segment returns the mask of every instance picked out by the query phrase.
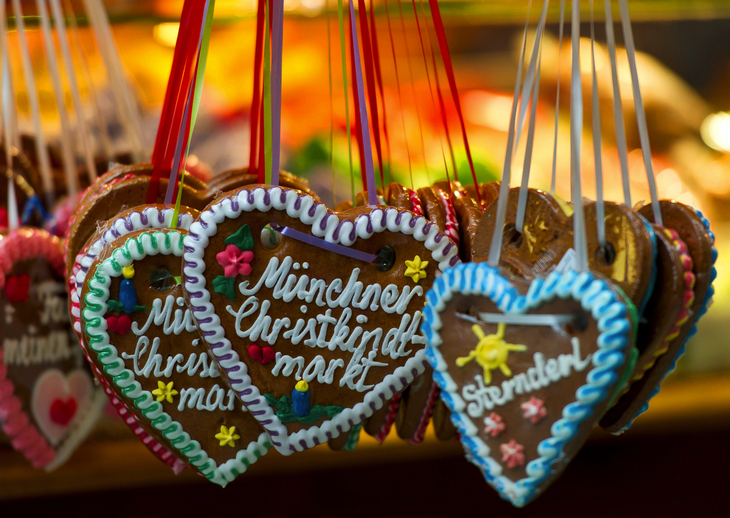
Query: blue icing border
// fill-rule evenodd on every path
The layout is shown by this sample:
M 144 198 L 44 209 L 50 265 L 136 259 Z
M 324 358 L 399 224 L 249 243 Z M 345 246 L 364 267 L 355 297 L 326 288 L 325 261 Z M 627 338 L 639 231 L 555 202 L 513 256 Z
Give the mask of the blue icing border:
M 715 246 L 715 234 L 710 228 L 709 220 L 697 209 L 693 209 L 703 224 L 708 234 L 711 244 L 711 260 L 710 283 L 703 303 L 698 313 L 698 316 L 680 349 L 677 353 L 674 360 L 666 372 L 649 397 L 627 426 L 615 433 L 615 435 L 620 435 L 629 429 L 637 418 L 648 410 L 650 401 L 661 391 L 661 385 L 668 375 L 674 371 L 680 358 L 685 354 L 687 342 L 697 333 L 697 325 L 702 317 L 706 314 L 709 304 L 713 297 L 715 292 L 713 284 L 717 276 L 717 271 L 715 266 L 718 256 L 718 252 Z
M 611 390 L 619 379 L 618 369 L 625 363 L 625 350 L 631 343 L 631 327 L 628 309 L 623 301 L 613 292 L 605 281 L 594 278 L 592 274 L 571 271 L 562 273 L 553 272 L 543 279 L 535 279 L 524 296 L 496 269 L 485 263 L 467 263 L 448 268 L 427 293 L 424 320 L 421 328 L 428 340 L 426 356 L 434 371 L 434 380 L 442 390 L 441 398 L 451 411 L 451 420 L 459 431 L 467 459 L 479 467 L 488 483 L 498 490 L 501 497 L 518 507 L 524 506 L 536 495 L 540 484 L 553 473 L 552 464 L 561 459 L 565 445 L 573 439 L 583 421 L 593 415 L 595 405 L 611 396 Z M 562 411 L 562 418 L 553 423 L 550 437 L 540 442 L 538 448 L 539 458 L 529 462 L 526 467 L 528 477 L 515 482 L 502 475 L 502 467 L 490 454 L 490 448 L 479 436 L 471 418 L 465 414 L 466 404 L 460 396 L 459 388 L 449 374 L 440 349 L 442 342 L 439 332 L 443 325 L 440 315 L 455 293 L 485 295 L 502 311 L 513 314 L 523 314 L 556 298 L 573 298 L 598 321 L 599 335 L 597 343 L 598 347 L 592 358 L 592 368 L 586 375 L 586 383 L 576 391 L 576 401 L 567 405 Z

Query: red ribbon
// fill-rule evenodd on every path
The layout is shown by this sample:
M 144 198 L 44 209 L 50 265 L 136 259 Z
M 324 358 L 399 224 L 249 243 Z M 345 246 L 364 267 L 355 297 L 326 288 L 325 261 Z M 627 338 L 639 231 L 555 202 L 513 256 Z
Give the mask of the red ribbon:
M 446 71 L 451 93 L 458 115 L 464 143 L 465 149 L 470 167 L 477 197 L 477 202 L 481 207 L 481 199 L 478 182 L 476 176 L 465 125 L 454 74 L 443 23 L 438 3 L 438 0 L 429 0 L 429 3 L 435 30 L 444 66 Z
M 372 49 L 376 80 L 381 103 L 383 119 L 383 134 L 385 142 L 389 168 L 390 168 L 390 151 L 389 138 L 387 126 L 387 117 L 383 86 L 378 43 L 373 6 L 373 0 L 370 0 L 370 22 Z M 393 176 L 390 170 L 389 175 Z M 382 165 L 381 167 L 381 175 L 382 173 Z M 377 131 L 379 132 L 379 127 Z
M 197 68 L 197 62 L 200 36 L 205 9 L 206 0 L 186 0 L 183 6 L 179 31 L 174 53 L 171 71 L 166 93 L 152 157 L 153 171 L 147 195 L 147 204 L 155 203 L 158 195 L 160 179 L 164 171 L 170 179 L 177 140 L 185 114 L 185 107 Z
M 249 173 L 258 172 L 258 183 L 265 183 L 265 169 L 262 167 L 257 167 L 257 163 L 259 140 L 259 119 L 261 116 L 261 79 L 263 63 L 263 45 L 265 25 L 265 4 L 266 0 L 258 0 L 256 24 L 256 32 L 254 62 L 253 93 L 251 106 L 250 127 Z M 263 132 L 260 137 L 263 139 Z

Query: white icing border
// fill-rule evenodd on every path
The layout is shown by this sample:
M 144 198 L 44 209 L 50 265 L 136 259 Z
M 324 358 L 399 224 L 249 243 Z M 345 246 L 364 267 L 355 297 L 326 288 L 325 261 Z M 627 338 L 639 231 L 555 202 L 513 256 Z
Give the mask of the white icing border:
M 426 369 L 425 348 L 418 352 L 364 395 L 363 401 L 316 426 L 290 434 L 248 375 L 246 366 L 227 338 L 206 286 L 204 254 L 212 236 L 216 235 L 218 226 L 227 219 L 236 219 L 244 212 L 279 210 L 309 226 L 313 235 L 332 243 L 350 247 L 358 239 L 366 239 L 385 231 L 404 233 L 422 243 L 442 270 L 459 263 L 458 247 L 425 218 L 393 207 L 378 208 L 357 217 L 354 221 L 341 221 L 337 215 L 308 195 L 292 189 L 279 187 L 257 187 L 252 190 L 243 187 L 209 205 L 193 225 L 184 240 L 184 255 L 183 282 L 190 299 L 190 305 L 201 332 L 221 368 L 225 371 L 231 387 L 269 433 L 274 446 L 283 456 L 313 447 L 350 430 L 355 425 L 371 415 Z

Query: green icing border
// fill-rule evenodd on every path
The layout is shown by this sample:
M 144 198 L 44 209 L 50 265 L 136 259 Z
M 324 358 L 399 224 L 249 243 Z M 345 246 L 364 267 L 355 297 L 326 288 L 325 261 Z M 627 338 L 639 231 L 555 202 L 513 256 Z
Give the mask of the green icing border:
M 151 255 L 174 255 L 183 258 L 183 234 L 175 229 L 167 232 L 159 231 L 147 232 L 128 239 L 122 246 L 115 249 L 111 256 L 96 266 L 93 276 L 87 277 L 90 289 L 84 298 L 84 307 L 81 312 L 82 324 L 89 339 L 89 348 L 96 353 L 105 373 L 111 377 L 115 386 L 119 388 L 124 396 L 130 399 L 155 428 L 181 453 L 186 457 L 188 463 L 194 466 L 210 481 L 223 486 L 244 472 L 271 448 L 271 441 L 266 432 L 262 432 L 257 441 L 253 441 L 244 449 L 239 449 L 235 458 L 218 466 L 201 447 L 199 442 L 192 439 L 182 426 L 163 411 L 162 404 L 156 401 L 150 392 L 142 389 L 133 372 L 125 367 L 116 348 L 110 342 L 104 317 L 108 309 L 109 289 L 112 277 L 121 276 L 123 267 Z

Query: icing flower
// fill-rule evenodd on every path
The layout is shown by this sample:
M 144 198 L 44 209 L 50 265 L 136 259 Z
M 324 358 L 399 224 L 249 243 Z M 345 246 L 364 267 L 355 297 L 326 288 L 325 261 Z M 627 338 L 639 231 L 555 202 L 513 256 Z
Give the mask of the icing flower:
M 485 426 L 484 431 L 493 437 L 497 437 L 504 431 L 506 427 L 501 416 L 494 412 L 490 412 L 492 413 L 484 419 Z
M 538 423 L 541 420 L 548 414 L 543 401 L 533 396 L 532 396 L 529 401 L 522 403 L 520 406 L 523 411 L 523 417 L 530 420 L 534 424 Z
M 216 258 L 219 264 L 224 268 L 224 272 L 226 277 L 234 278 L 238 275 L 249 275 L 252 270 L 250 264 L 253 259 L 254 255 L 252 251 L 242 251 L 235 245 L 229 244 L 224 251 L 216 254 Z
M 158 388 L 152 391 L 152 394 L 157 397 L 158 402 L 165 400 L 169 403 L 173 403 L 173 396 L 177 395 L 178 391 L 173 389 L 173 383 L 172 381 L 165 385 L 165 383 L 161 381 L 158 381 Z
M 508 468 L 514 468 L 525 464 L 524 446 L 517 443 L 515 439 L 511 439 L 508 443 L 504 443 L 500 445 L 500 451 L 502 454 L 502 462 L 506 463 Z
M 407 268 L 404 275 L 411 278 L 417 284 L 421 279 L 427 278 L 427 274 L 425 270 L 429 263 L 429 261 L 422 261 L 420 256 L 416 255 L 412 261 L 405 260 L 405 264 Z
M 222 424 L 220 433 L 215 435 L 215 439 L 220 441 L 220 446 L 224 446 L 228 445 L 235 448 L 235 441 L 240 439 L 240 435 L 235 433 L 236 429 L 234 425 L 228 428 Z
M 524 351 L 528 348 L 523 345 L 508 344 L 504 339 L 506 324 L 500 323 L 496 334 L 486 335 L 480 326 L 476 324 L 472 326 L 472 330 L 479 340 L 475 349 L 471 351 L 467 357 L 461 357 L 456 359 L 456 365 L 462 367 L 474 359 L 484 370 L 484 380 L 487 385 L 491 384 L 492 378 L 491 371 L 499 368 L 502 373 L 507 377 L 511 377 L 512 373 L 506 363 L 510 351 Z

